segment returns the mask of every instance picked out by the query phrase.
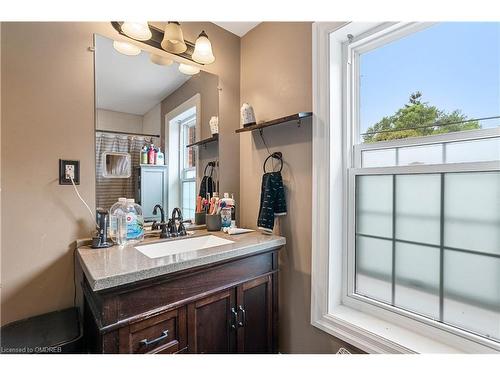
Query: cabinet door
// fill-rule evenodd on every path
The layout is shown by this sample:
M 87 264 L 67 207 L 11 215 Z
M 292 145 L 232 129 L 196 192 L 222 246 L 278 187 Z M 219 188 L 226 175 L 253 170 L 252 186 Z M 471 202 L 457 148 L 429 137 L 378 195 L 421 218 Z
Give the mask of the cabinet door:
M 196 301 L 188 305 L 188 347 L 190 353 L 231 353 L 235 351 L 235 343 L 237 324 L 237 319 L 235 307 L 235 289 L 234 288 L 213 294 L 205 298 Z
M 237 288 L 237 307 L 239 318 L 238 322 L 237 341 L 238 353 L 273 353 L 273 302 L 272 275 L 267 275 L 244 283 Z

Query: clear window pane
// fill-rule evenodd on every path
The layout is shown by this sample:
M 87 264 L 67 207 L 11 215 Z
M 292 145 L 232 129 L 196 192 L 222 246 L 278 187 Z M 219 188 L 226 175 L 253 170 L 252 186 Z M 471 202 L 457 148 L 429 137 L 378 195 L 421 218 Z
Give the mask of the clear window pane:
M 500 339 L 500 258 L 460 252 L 445 249 L 444 258 L 444 322 L 484 335 Z
M 477 172 L 475 173 L 450 173 L 445 175 L 444 242 L 445 246 L 500 254 L 500 172 Z
M 395 270 L 396 274 L 395 297 L 395 305 L 408 310 L 437 319 L 439 318 L 439 288 L 440 252 L 439 248 L 429 247 L 396 242 Z
M 356 236 L 356 293 L 384 302 L 391 303 L 392 297 L 392 241 L 370 238 L 362 236 Z
M 437 174 L 432 174 L 428 175 L 396 175 L 396 238 L 409 241 L 413 241 L 439 245 L 440 241 L 440 196 L 441 176 Z
M 361 142 L 374 142 L 484 128 L 497 127 L 500 120 L 486 121 L 476 119 L 500 115 L 500 22 L 445 22 L 417 31 L 379 47 L 361 54 L 359 60 L 359 79 L 360 83 L 359 104 Z M 429 126 L 433 124 L 450 124 L 445 126 Z
M 378 176 L 357 176 L 357 196 L 356 200 L 357 204 L 356 227 L 357 233 L 375 235 L 385 237 L 392 238 L 392 192 L 393 176 L 382 175 Z

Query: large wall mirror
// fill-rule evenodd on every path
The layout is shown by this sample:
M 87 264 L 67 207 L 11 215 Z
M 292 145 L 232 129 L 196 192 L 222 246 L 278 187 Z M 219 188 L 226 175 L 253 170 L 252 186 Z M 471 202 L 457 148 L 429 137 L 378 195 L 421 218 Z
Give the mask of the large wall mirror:
M 108 210 L 121 197 L 132 198 L 143 207 L 145 221 L 159 220 L 159 214 L 153 215 L 153 207 L 159 203 L 168 215 L 176 207 L 181 208 L 184 219 L 194 219 L 196 197 L 201 193 L 206 194 L 206 175 L 210 177 L 216 191 L 218 182 L 218 144 L 219 80 L 217 76 L 203 71 L 190 71 L 169 59 L 168 54 L 158 51 L 158 55 L 143 51 L 134 55 L 126 55 L 116 50 L 113 40 L 96 34 L 94 38 L 95 54 L 95 115 L 96 187 L 96 207 Z

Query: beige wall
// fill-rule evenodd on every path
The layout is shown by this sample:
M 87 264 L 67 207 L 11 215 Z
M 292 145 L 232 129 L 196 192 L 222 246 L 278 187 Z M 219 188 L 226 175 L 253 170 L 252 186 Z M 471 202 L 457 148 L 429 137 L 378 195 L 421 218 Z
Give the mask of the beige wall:
M 88 49 L 93 43 L 93 32 L 116 39 L 117 33 L 109 23 L 2 23 L 1 36 L 2 40 L 1 71 L 2 80 L 1 169 L 2 233 L 1 294 L 1 324 L 73 305 L 73 240 L 88 236 L 92 227 L 88 213 L 76 196 L 71 186 L 58 186 L 58 158 L 79 159 L 81 163 L 81 177 L 80 192 L 92 208 L 95 204 L 94 149 L 94 94 L 93 55 Z M 193 41 L 202 26 L 206 30 L 212 41 L 217 60 L 210 69 L 219 76 L 222 89 L 220 117 L 225 123 L 221 136 L 228 145 L 220 162 L 228 172 L 224 182 L 226 190 L 239 191 L 239 161 L 237 138 L 232 128 L 238 125 L 239 85 L 239 38 L 212 24 L 204 23 L 183 26 L 186 38 Z
M 96 129 L 102 130 L 119 131 L 123 132 L 142 133 L 143 131 L 143 116 L 132 114 L 108 110 L 102 109 L 96 109 Z
M 154 107 L 144 114 L 143 118 L 142 127 L 142 131 L 146 134 L 152 134 L 159 135 L 161 131 L 161 102 L 154 106 Z
M 81 161 L 81 180 L 80 191 L 90 205 L 94 206 L 94 150 L 93 55 L 87 50 L 92 44 L 92 31 L 96 29 L 89 24 L 51 23 L 2 23 L 2 30 L 2 130 L 2 193 L 2 232 L 7 235 L 2 236 L 2 323 L 72 305 L 73 290 L 72 241 L 79 237 L 88 237 L 91 226 L 88 213 L 76 197 L 71 186 L 58 186 L 58 158 L 76 159 Z
M 279 219 L 279 226 L 274 230 L 287 238 L 287 244 L 280 254 L 280 351 L 284 353 L 335 353 L 343 343 L 310 325 L 311 252 L 312 150 L 312 121 L 308 118 L 299 128 L 294 122 L 264 129 L 264 138 L 271 152 L 279 151 L 283 153 L 285 164 L 282 172 L 287 196 L 288 215 Z M 241 103 L 248 102 L 253 106 L 258 122 L 280 117 L 301 111 L 312 111 L 312 23 L 262 23 L 241 39 Z M 240 136 L 240 167 L 241 221 L 243 226 L 255 228 L 258 212 L 263 161 L 268 154 L 258 132 L 244 133 Z
M 217 116 L 219 111 L 218 84 L 218 77 L 213 74 L 209 74 L 202 72 L 192 77 L 175 91 L 164 99 L 161 103 L 162 109 L 162 138 L 166 139 L 165 129 L 164 125 L 165 121 L 165 115 L 173 110 L 197 94 L 200 94 L 201 118 L 201 130 L 200 134 L 201 140 L 210 136 L 210 132 L 209 121 L 212 116 Z

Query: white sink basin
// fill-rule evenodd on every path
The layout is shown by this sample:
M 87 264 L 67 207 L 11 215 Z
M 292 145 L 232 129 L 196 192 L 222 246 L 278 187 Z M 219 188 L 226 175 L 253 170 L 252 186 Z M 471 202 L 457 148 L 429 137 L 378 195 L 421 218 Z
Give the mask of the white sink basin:
M 207 235 L 205 236 L 195 237 L 151 244 L 147 245 L 137 246 L 136 249 L 143 254 L 150 258 L 156 258 L 203 249 L 218 246 L 234 243 L 234 241 L 228 240 L 212 235 Z

